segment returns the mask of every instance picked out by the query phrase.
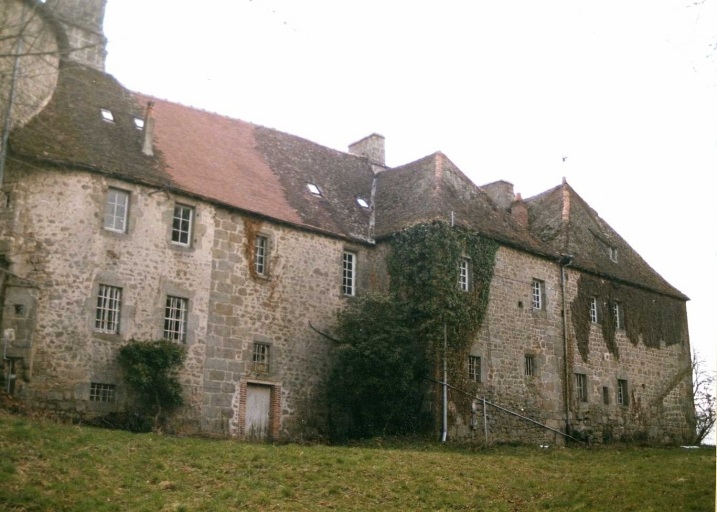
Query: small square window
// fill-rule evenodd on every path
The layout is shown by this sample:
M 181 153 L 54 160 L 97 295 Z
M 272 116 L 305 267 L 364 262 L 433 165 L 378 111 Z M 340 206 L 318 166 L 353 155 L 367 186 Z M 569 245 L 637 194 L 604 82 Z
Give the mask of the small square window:
M 525 376 L 536 376 L 536 366 L 535 357 L 531 355 L 525 355 L 524 362 Z
M 544 281 L 534 279 L 532 282 L 532 306 L 533 310 L 543 310 L 545 306 L 545 286 Z
M 592 297 L 590 303 L 590 312 L 589 310 L 590 317 L 590 321 L 594 324 L 599 323 L 599 306 L 597 297 Z
M 584 374 L 575 373 L 576 393 L 576 397 L 579 401 L 584 402 L 588 402 L 588 395 L 587 376 Z
M 114 119 L 113 115 L 111 111 L 105 108 L 101 109 L 101 115 L 103 120 L 109 123 L 114 123 Z
M 459 271 L 459 289 L 462 291 L 470 291 L 470 260 L 467 258 L 462 258 L 460 262 Z
M 629 402 L 628 395 L 628 383 L 626 380 L 618 379 L 617 382 L 617 403 L 622 406 L 627 406 Z
M 255 342 L 254 347 L 252 359 L 254 371 L 258 372 L 265 373 L 269 372 L 270 354 L 270 345 L 266 343 Z
M 344 295 L 351 296 L 355 296 L 356 292 L 356 254 L 346 251 L 343 253 L 342 274 L 342 291 Z
M 100 284 L 97 302 L 95 322 L 95 330 L 99 332 L 114 334 L 119 334 L 121 297 L 121 288 Z
M 167 296 L 163 332 L 164 339 L 183 343 L 186 342 L 188 308 L 188 300 L 185 298 Z
M 360 197 L 357 197 L 356 200 L 359 206 L 360 206 L 363 208 L 369 208 L 369 205 L 366 200 Z
M 319 189 L 315 184 L 311 183 L 307 183 L 307 187 L 312 194 L 317 196 L 321 196 L 321 193 Z
M 90 388 L 90 396 L 89 394 L 90 401 L 99 402 L 109 403 L 115 401 L 116 391 L 116 386 L 113 384 L 98 383 L 92 382 Z
M 174 208 L 172 231 L 172 242 L 178 245 L 189 246 L 191 242 L 191 235 L 194 209 L 188 206 L 177 204 Z
M 471 355 L 468 359 L 468 377 L 470 381 L 477 382 L 482 382 L 481 369 L 481 357 Z
M 122 190 L 113 188 L 109 188 L 105 210 L 104 223 L 104 229 L 121 233 L 126 233 L 127 224 L 129 199 L 129 192 Z
M 143 130 L 144 128 L 145 120 L 139 117 L 135 117 L 133 118 L 135 126 L 138 130 Z
M 262 235 L 256 236 L 255 245 L 255 260 L 254 262 L 256 274 L 264 277 L 267 273 L 267 261 L 269 242 L 268 237 Z

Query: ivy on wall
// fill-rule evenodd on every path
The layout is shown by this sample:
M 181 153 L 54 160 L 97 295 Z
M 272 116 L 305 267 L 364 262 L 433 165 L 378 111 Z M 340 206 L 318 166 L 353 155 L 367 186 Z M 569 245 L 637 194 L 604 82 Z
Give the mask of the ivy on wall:
M 577 296 L 571 303 L 571 315 L 576 337 L 578 349 L 583 359 L 587 363 L 590 328 L 591 330 L 590 305 L 594 296 L 597 300 L 599 321 L 604 341 L 609 352 L 619 359 L 619 353 L 616 341 L 616 325 L 612 307 L 618 302 L 623 310 L 625 332 L 629 340 L 636 346 L 640 341 L 646 346 L 659 349 L 661 341 L 668 345 L 682 343 L 686 327 L 685 322 L 684 305 L 682 301 L 659 294 L 588 275 L 582 274 L 579 279 Z
M 426 419 L 420 416 L 421 401 L 425 396 L 427 379 L 438 376 L 442 367 L 444 328 L 447 335 L 449 373 L 452 385 L 465 389 L 467 355 L 485 317 L 498 244 L 494 241 L 441 221 L 417 225 L 396 234 L 390 242 L 391 249 L 387 261 L 390 285 L 386 293 L 372 295 L 353 301 L 340 317 L 339 332 L 343 344 L 338 353 L 333 373 L 330 398 L 334 436 L 339 437 L 356 437 L 417 431 L 427 427 Z M 462 291 L 459 286 L 459 269 L 462 258 L 469 260 L 469 291 Z

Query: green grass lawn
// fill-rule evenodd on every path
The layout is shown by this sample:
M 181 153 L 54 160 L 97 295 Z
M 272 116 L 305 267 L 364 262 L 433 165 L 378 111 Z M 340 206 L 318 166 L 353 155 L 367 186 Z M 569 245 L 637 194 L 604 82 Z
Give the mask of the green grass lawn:
M 715 449 L 647 448 L 574 448 L 502 447 L 479 451 L 428 444 L 382 446 L 378 441 L 357 447 L 250 444 L 228 440 L 209 440 L 123 432 L 67 425 L 9 415 L 0 411 L 0 511 L 111 511 L 352 510 L 590 511 L 714 511 L 715 495 Z

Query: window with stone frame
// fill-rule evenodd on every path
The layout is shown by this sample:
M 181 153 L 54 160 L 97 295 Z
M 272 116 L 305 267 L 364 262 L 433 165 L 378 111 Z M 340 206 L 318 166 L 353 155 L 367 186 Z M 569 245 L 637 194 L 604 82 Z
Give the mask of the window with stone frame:
M 580 373 L 576 373 L 575 376 L 576 398 L 582 402 L 588 402 L 588 384 L 587 375 Z
M 90 393 L 89 397 L 90 401 L 97 402 L 110 403 L 115 401 L 116 391 L 116 386 L 113 384 L 100 383 L 92 382 L 90 386 Z
M 191 245 L 192 227 L 194 213 L 194 209 L 191 207 L 177 203 L 174 207 L 171 241 L 175 244 L 188 247 Z
M 468 380 L 475 382 L 482 382 L 481 367 L 481 356 L 469 355 L 468 360 Z
M 100 284 L 98 293 L 94 327 L 96 331 L 104 333 L 115 334 L 119 334 L 120 320 L 120 313 L 122 289 L 114 286 Z
M 356 254 L 348 251 L 344 251 L 342 261 L 342 293 L 347 296 L 356 296 Z
M 614 302 L 612 306 L 613 306 L 613 315 L 615 327 L 616 330 L 621 330 L 625 328 L 624 321 L 624 309 L 622 303 L 618 302 Z
M 470 279 L 470 260 L 467 258 L 462 258 L 459 265 L 459 289 L 462 291 L 469 291 L 471 286 Z
M 545 309 L 545 284 L 543 280 L 533 279 L 532 284 L 532 306 L 533 310 L 541 310 Z
M 590 303 L 590 308 L 589 312 L 590 318 L 591 323 L 595 324 L 599 323 L 600 319 L 599 312 L 599 302 L 597 297 L 592 297 Z
M 104 229 L 120 233 L 125 233 L 127 229 L 128 212 L 129 202 L 129 192 L 115 188 L 108 188 L 107 201 L 105 206 Z
M 174 296 L 167 295 L 163 328 L 163 335 L 164 339 L 181 343 L 186 343 L 188 311 L 188 299 Z
M 254 343 L 252 359 L 254 372 L 264 373 L 268 373 L 270 366 L 270 346 L 268 343 L 256 342 Z
M 524 358 L 524 370 L 525 376 L 536 376 L 537 372 L 535 357 L 533 355 L 527 354 Z
M 256 275 L 265 276 L 268 274 L 268 264 L 269 238 L 263 235 L 258 235 L 255 240 L 254 263 Z
M 617 379 L 617 386 L 616 390 L 617 394 L 617 401 L 618 405 L 625 406 L 629 406 L 628 384 L 627 380 Z

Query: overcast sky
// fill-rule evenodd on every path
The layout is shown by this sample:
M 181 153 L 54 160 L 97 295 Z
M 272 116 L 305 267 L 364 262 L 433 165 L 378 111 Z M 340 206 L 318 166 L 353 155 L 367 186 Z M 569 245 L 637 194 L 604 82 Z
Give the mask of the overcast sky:
M 713 367 L 716 363 L 717 213 L 713 191 L 717 166 L 717 0 L 601 0 L 426 1 L 372 0 L 207 0 L 201 4 L 182 0 L 108 0 L 104 29 L 109 39 L 107 69 L 128 88 L 295 134 L 329 147 L 345 151 L 349 144 L 375 131 L 385 136 L 387 164 L 400 165 L 441 150 L 478 185 L 502 179 L 515 184 L 515 191 L 529 197 L 560 184 L 562 177 L 669 282 L 693 299 L 687 305 L 692 344 Z

